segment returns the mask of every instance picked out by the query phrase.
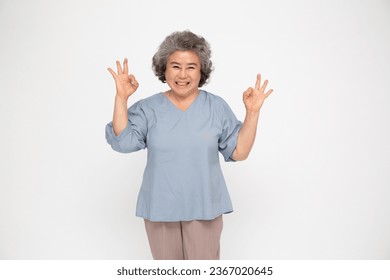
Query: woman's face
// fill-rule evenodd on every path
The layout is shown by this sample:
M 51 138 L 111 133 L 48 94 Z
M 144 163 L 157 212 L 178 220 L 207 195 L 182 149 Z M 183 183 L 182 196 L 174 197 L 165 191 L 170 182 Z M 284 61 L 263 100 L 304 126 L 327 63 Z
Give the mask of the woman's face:
M 169 56 L 165 73 L 165 78 L 167 83 L 171 89 L 171 92 L 178 97 L 187 97 L 193 94 L 198 92 L 198 86 L 200 81 L 201 75 L 201 66 L 200 61 L 198 56 L 195 52 L 191 51 L 175 51 Z

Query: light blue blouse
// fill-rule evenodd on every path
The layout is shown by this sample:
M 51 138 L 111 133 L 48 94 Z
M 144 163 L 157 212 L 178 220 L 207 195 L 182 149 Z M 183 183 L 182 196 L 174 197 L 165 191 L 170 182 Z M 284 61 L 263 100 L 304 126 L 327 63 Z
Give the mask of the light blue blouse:
M 237 119 L 227 103 L 220 97 L 200 89 L 199 94 L 187 110 L 183 111 L 176 107 L 163 93 L 159 93 L 137 102 L 128 109 L 128 126 L 118 136 L 114 134 L 111 121 L 106 127 L 106 139 L 114 150 L 123 153 L 128 153 L 147 148 L 147 163 L 137 201 L 136 216 L 155 221 L 171 221 L 210 220 L 222 214 L 233 211 L 231 200 L 225 182 L 220 165 L 218 152 L 222 153 L 225 161 L 234 161 L 231 157 L 237 143 L 238 133 L 242 125 Z

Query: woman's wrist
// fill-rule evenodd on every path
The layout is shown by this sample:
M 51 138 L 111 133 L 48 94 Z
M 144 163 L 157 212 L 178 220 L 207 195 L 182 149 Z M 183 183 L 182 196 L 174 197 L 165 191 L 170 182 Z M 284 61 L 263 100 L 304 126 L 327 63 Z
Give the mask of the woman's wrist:
M 128 97 L 124 97 L 117 94 L 116 93 L 115 99 L 115 103 L 126 104 L 127 106 Z
M 260 111 L 254 111 L 246 110 L 246 117 L 253 118 L 258 118 L 260 114 Z

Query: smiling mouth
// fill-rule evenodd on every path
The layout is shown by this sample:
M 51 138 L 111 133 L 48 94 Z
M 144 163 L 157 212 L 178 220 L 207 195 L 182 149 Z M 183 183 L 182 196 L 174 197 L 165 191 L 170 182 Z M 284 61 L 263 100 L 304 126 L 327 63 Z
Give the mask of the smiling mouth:
M 176 85 L 181 86 L 186 86 L 190 84 L 190 82 L 175 82 Z

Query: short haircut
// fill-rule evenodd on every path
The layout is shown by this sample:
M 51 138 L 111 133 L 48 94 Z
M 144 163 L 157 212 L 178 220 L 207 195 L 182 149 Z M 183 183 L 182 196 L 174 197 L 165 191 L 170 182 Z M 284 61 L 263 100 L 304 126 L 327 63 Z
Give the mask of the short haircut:
M 161 82 L 166 83 L 165 75 L 168 59 L 171 54 L 176 51 L 191 51 L 195 52 L 198 56 L 201 64 L 201 76 L 198 87 L 200 87 L 207 83 L 211 73 L 213 69 L 212 65 L 212 61 L 210 59 L 211 55 L 211 51 L 210 46 L 206 40 L 202 37 L 195 34 L 187 30 L 183 31 L 178 31 L 174 32 L 166 37 L 165 39 L 160 45 L 152 60 L 152 67 L 155 74 Z

